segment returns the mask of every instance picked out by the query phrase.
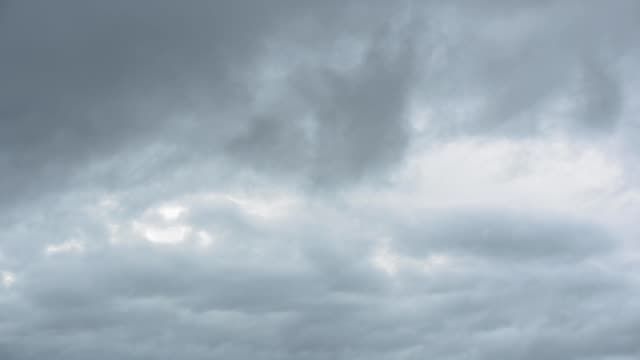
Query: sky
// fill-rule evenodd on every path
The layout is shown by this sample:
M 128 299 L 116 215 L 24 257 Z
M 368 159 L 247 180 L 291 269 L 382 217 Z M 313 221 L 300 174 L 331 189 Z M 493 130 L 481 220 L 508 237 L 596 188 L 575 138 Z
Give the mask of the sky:
M 108 0 L 0 0 L 0 359 L 105 360 L 118 359 L 437 360 L 630 360 L 640 358 L 640 174 L 640 42 L 640 2 L 633 0 L 396 0 Z

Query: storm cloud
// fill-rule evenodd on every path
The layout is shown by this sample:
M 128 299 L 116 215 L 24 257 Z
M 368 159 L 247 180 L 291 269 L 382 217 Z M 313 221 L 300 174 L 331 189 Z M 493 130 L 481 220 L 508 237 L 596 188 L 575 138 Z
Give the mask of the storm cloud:
M 0 359 L 8 359 L 319 359 L 564 359 L 622 360 L 639 358 L 640 296 L 637 218 L 640 214 L 637 111 L 640 5 L 632 0 L 467 1 L 336 1 L 0 0 Z

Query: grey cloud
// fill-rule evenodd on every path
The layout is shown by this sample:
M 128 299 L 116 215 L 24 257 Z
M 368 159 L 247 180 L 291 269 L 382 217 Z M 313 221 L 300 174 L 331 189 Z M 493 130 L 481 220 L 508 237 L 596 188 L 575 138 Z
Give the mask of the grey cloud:
M 77 359 L 99 352 L 98 358 L 129 359 L 183 357 L 189 359 L 206 359 L 213 355 L 239 359 L 258 355 L 275 359 L 373 358 L 382 359 L 438 357 L 445 359 L 510 357 L 533 360 L 543 352 L 547 358 L 606 359 L 608 355 L 633 356 L 640 350 L 629 332 L 638 327 L 634 304 L 638 295 L 635 279 L 615 264 L 620 253 L 606 233 L 595 225 L 564 218 L 486 210 L 462 211 L 435 216 L 423 214 L 433 222 L 409 228 L 390 219 L 377 225 L 395 233 L 388 247 L 404 257 L 421 258 L 433 250 L 462 260 L 432 271 L 402 266 L 393 275 L 383 271 L 371 260 L 379 241 L 363 228 L 368 218 L 354 209 L 335 210 L 333 201 L 308 207 L 308 212 L 295 214 L 281 226 L 262 226 L 231 207 L 194 207 L 183 220 L 206 229 L 226 228 L 229 236 L 218 239 L 212 248 L 200 248 L 195 244 L 160 246 L 148 243 L 132 234 L 122 244 L 106 245 L 95 230 L 83 253 L 63 253 L 50 256 L 38 251 L 12 268 L 19 280 L 9 288 L 0 290 L 0 303 L 6 311 L 0 318 L 0 347 L 10 360 L 46 356 L 56 359 Z M 73 219 L 89 216 L 80 207 L 66 220 L 58 214 L 49 220 L 73 224 Z M 487 228 L 492 237 L 478 239 L 473 234 L 480 233 Z
M 594 255 L 601 256 L 612 251 L 616 243 L 606 230 L 592 224 L 578 221 L 557 220 L 555 216 L 547 215 L 529 215 L 515 212 L 484 210 L 478 211 L 453 211 L 442 214 L 427 215 L 423 220 L 409 226 L 398 234 L 399 250 L 413 256 L 423 256 L 441 253 L 487 257 L 493 260 L 522 261 L 528 260 L 579 261 Z
M 637 2 L 621 1 L 609 4 L 573 1 L 519 2 L 502 2 L 492 1 L 477 4 L 469 2 L 455 3 L 439 19 L 439 26 L 434 28 L 434 39 L 447 39 L 439 42 L 438 51 L 427 72 L 424 94 L 446 121 L 440 121 L 434 126 L 444 132 L 527 136 L 542 133 L 550 129 L 578 129 L 612 130 L 618 124 L 620 111 L 625 105 L 625 95 L 621 90 L 627 78 L 613 71 L 626 56 L 637 57 L 632 34 L 637 27 Z M 459 116 L 452 109 L 457 103 L 470 108 Z
M 168 150 L 156 154 L 157 167 L 147 177 L 162 177 L 184 164 L 215 158 L 226 159 L 240 169 L 250 168 L 316 185 L 346 184 L 385 171 L 401 163 L 414 134 L 408 123 L 409 105 L 416 102 L 435 111 L 427 130 L 439 134 L 501 134 L 527 136 L 552 128 L 614 130 L 626 104 L 623 74 L 615 70 L 622 56 L 636 57 L 632 35 L 637 28 L 636 3 L 622 0 L 605 6 L 595 2 L 553 1 L 536 3 L 491 1 L 487 2 L 419 3 L 280 1 L 268 3 L 193 0 L 176 3 L 171 1 L 90 3 L 74 0 L 52 3 L 34 0 L 6 2 L 0 26 L 0 48 L 3 52 L 0 114 L 3 130 L 0 139 L 3 203 L 7 204 L 61 188 L 82 186 L 127 187 L 131 181 L 126 164 L 131 157 L 156 146 Z M 88 179 L 87 168 L 103 161 L 111 164 L 106 174 Z M 570 108 L 557 117 L 553 108 L 564 101 Z M 275 98 L 267 105 L 259 103 L 264 96 Z M 283 73 L 281 77 L 268 78 L 273 71 Z
M 246 134 L 237 139 L 231 144 L 230 151 L 241 159 L 256 162 L 258 167 L 281 166 L 281 170 L 297 169 L 308 172 L 313 181 L 321 184 L 362 177 L 366 171 L 377 166 L 384 166 L 401 161 L 404 151 L 408 144 L 409 136 L 405 111 L 411 87 L 411 78 L 413 71 L 412 39 L 408 36 L 403 37 L 391 36 L 389 29 L 383 35 L 375 37 L 363 57 L 361 64 L 345 74 L 318 64 L 319 70 L 304 69 L 292 79 L 293 87 L 302 93 L 303 112 L 290 116 L 298 120 L 292 124 L 291 119 L 274 116 L 257 122 Z M 404 42 L 396 52 L 389 50 L 396 41 Z M 311 121 L 306 130 L 303 121 L 305 116 L 311 116 Z M 290 94 L 294 100 L 297 94 Z
M 267 70 L 264 66 L 271 44 L 286 44 L 282 51 L 336 51 L 331 44 L 333 38 L 348 34 L 366 42 L 371 32 L 386 24 L 387 7 L 377 3 L 369 5 L 366 15 L 358 15 L 364 4 L 279 1 L 275 3 L 186 1 L 179 4 L 172 2 L 117 1 L 106 4 L 68 0 L 54 4 L 41 1 L 9 2 L 1 25 L 0 47 L 3 53 L 0 113 L 4 130 L 1 136 L 3 178 L 2 187 L 7 194 L 19 193 L 23 199 L 33 192 L 35 197 L 43 189 L 69 186 L 69 174 L 82 173 L 89 162 L 103 161 L 114 156 L 123 157 L 157 143 L 178 149 L 174 157 L 185 161 L 193 157 L 225 156 L 225 147 L 241 134 L 244 128 L 258 126 L 257 132 L 265 129 L 253 119 L 262 117 L 253 106 L 259 84 L 256 77 Z M 324 142 L 343 137 L 344 148 L 357 139 L 364 126 L 343 128 L 340 120 L 324 120 L 328 117 L 344 117 L 343 121 L 389 124 L 390 136 L 400 138 L 390 151 L 394 156 L 372 148 L 373 155 L 357 160 L 363 166 L 396 160 L 408 136 L 394 126 L 402 123 L 403 99 L 407 92 L 404 78 L 397 80 L 391 63 L 383 68 L 375 64 L 367 65 L 362 80 L 344 77 L 340 90 L 328 87 L 328 96 L 343 103 L 334 112 L 327 103 L 316 121 L 326 133 L 331 126 L 339 127 L 335 134 L 320 135 Z M 358 108 L 345 109 L 344 102 L 365 90 L 379 92 L 375 120 L 366 110 L 372 103 L 357 104 Z M 297 153 L 294 130 L 299 118 L 294 115 L 280 121 L 287 137 L 285 153 Z M 280 159 L 279 153 L 253 151 L 246 160 L 251 166 L 259 163 L 276 164 Z M 328 144 L 318 144 L 318 152 L 331 157 L 330 162 L 350 157 L 355 148 L 347 148 L 336 154 L 328 154 Z M 381 87 L 386 78 L 374 79 L 377 70 L 386 72 L 391 88 Z M 349 26 L 354 15 L 364 19 L 362 26 Z M 352 174 L 329 175 L 317 165 L 319 176 L 340 177 Z M 266 149 L 283 139 L 266 138 Z M 306 165 L 294 162 L 287 170 L 294 171 Z M 308 107 L 314 111 L 318 99 L 309 99 Z M 308 72 L 320 72 L 320 66 L 308 68 Z M 300 45 L 301 41 L 314 41 L 311 45 Z M 291 34 L 306 34 L 300 39 Z M 92 179 L 97 185 L 103 180 Z M 113 171 L 122 172 L 117 166 Z
M 451 2 L 315 1 L 159 1 L 0 0 L 0 358 L 9 360 L 48 359 L 395 359 L 632 359 L 640 357 L 640 347 L 634 337 L 640 327 L 638 286 L 631 234 L 616 232 L 594 220 L 543 211 L 476 208 L 415 210 L 416 205 L 352 200 L 350 191 L 366 182 L 382 180 L 392 198 L 396 179 L 388 180 L 418 139 L 442 143 L 458 136 L 504 136 L 514 141 L 558 130 L 570 140 L 594 140 L 594 134 L 609 136 L 634 126 L 629 117 L 630 79 L 636 76 L 633 60 L 637 58 L 638 4 L 634 1 L 455 1 Z M 188 227 L 191 232 L 162 234 L 178 244 L 153 244 L 145 226 L 166 230 L 175 225 Z M 189 208 L 175 221 L 147 211 L 172 200 Z M 294 205 L 278 214 L 278 200 L 260 193 L 272 190 L 292 197 Z M 422 130 L 412 128 L 414 106 L 433 115 Z M 234 192 L 257 194 L 259 211 L 233 197 Z M 54 250 L 73 239 L 81 248 Z M 199 244 L 201 232 L 211 235 L 211 245 Z M 632 137 L 618 139 L 633 152 Z
M 2 133 L 2 152 L 8 160 L 3 172 L 16 174 L 3 181 L 7 193 L 21 193 L 66 180 L 66 174 L 99 155 L 116 153 L 128 146 L 137 146 L 166 130 L 167 120 L 181 105 L 190 102 L 192 88 L 184 88 L 200 72 L 205 86 L 213 81 L 224 83 L 230 56 L 235 61 L 248 58 L 242 55 L 234 56 L 234 50 L 252 55 L 252 43 L 242 40 L 242 33 L 235 29 L 244 15 L 241 6 L 215 7 L 200 1 L 178 6 L 169 2 L 156 3 L 153 7 L 141 2 L 114 2 L 109 5 L 72 1 L 56 3 L 34 1 L 9 3 L 3 26 L 2 46 L 5 57 L 3 62 L 2 115 L 3 127 L 8 130 Z M 221 35 L 222 31 L 236 34 L 238 42 Z M 234 43 L 241 49 L 233 49 Z M 212 94 L 212 99 L 221 98 Z
M 89 254 L 84 258 L 53 262 L 23 274 L 27 281 L 12 291 L 19 291 L 30 312 L 5 317 L 2 335 L 10 359 L 22 359 L 47 353 L 52 358 L 79 359 L 96 351 L 106 358 L 120 356 L 125 359 L 180 356 L 192 359 L 206 358 L 212 354 L 240 358 L 261 354 L 269 358 L 417 358 L 431 356 L 447 359 L 465 358 L 489 359 L 499 355 L 526 359 L 538 357 L 541 350 L 549 358 L 581 359 L 590 354 L 631 356 L 639 350 L 627 332 L 637 326 L 637 319 L 607 315 L 620 306 L 616 300 L 637 295 L 623 274 L 607 275 L 587 265 L 569 266 L 560 265 L 542 266 L 522 264 L 516 271 L 502 263 L 490 263 L 479 269 L 471 264 L 457 270 L 469 285 L 455 287 L 446 293 L 439 293 L 419 285 L 451 281 L 447 272 L 435 275 L 399 273 L 394 285 L 381 292 L 362 292 L 352 287 L 332 290 L 331 282 L 343 280 L 345 274 L 326 267 L 311 267 L 310 271 L 290 270 L 278 274 L 266 268 L 245 267 L 241 261 L 236 266 L 241 272 L 216 265 L 217 256 L 203 258 L 193 254 L 180 260 L 183 255 L 146 249 L 119 249 L 112 254 Z M 382 281 L 392 281 L 385 273 L 377 272 Z M 16 337 L 27 332 L 29 337 Z
M 593 61 L 587 60 L 584 66 L 582 92 L 583 101 L 582 112 L 578 116 L 591 128 L 598 130 L 606 130 L 611 127 L 616 125 L 616 121 L 619 117 L 623 106 L 620 86 L 610 69 L 600 64 L 592 64 Z

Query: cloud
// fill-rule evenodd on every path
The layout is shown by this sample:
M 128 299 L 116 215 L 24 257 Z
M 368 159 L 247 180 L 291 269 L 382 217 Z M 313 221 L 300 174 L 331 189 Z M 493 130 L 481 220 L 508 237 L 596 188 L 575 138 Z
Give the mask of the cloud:
M 591 256 L 608 254 L 615 243 L 606 232 L 590 224 L 582 224 L 578 221 L 557 221 L 554 216 L 544 217 L 519 214 L 482 209 L 476 212 L 454 211 L 450 213 L 438 214 L 419 222 L 400 234 L 401 239 L 400 244 L 403 253 L 419 256 L 424 256 L 432 252 L 462 256 L 477 256 L 490 258 L 494 261 L 506 260 L 519 262 L 529 260 L 554 261 L 580 261 Z
M 596 2 L 585 3 L 576 1 L 512 2 L 489 1 L 481 3 L 455 2 L 443 12 L 434 28 L 435 39 L 446 39 L 427 49 L 433 53 L 431 67 L 426 69 L 426 79 L 423 90 L 440 118 L 434 125 L 446 133 L 491 133 L 500 135 L 525 136 L 557 129 L 572 129 L 576 126 L 582 130 L 609 131 L 617 126 L 625 97 L 621 90 L 625 81 L 624 75 L 617 72 L 625 56 L 637 57 L 629 31 L 637 26 L 637 3 L 624 0 L 608 7 Z
M 208 2 L 193 0 L 178 4 L 168 1 L 148 3 L 119 1 L 98 5 L 72 0 L 54 4 L 43 2 L 11 2 L 7 5 L 0 45 L 6 55 L 0 70 L 4 79 L 1 90 L 0 117 L 5 125 L 2 138 L 3 191 L 25 198 L 73 182 L 71 175 L 84 172 L 88 164 L 159 146 L 168 150 L 156 155 L 165 167 L 173 157 L 183 162 L 204 156 L 226 157 L 228 146 L 239 164 L 255 165 L 259 162 L 276 163 L 281 159 L 278 152 L 240 150 L 244 137 L 259 130 L 268 149 L 277 144 L 265 131 L 262 110 L 255 103 L 262 97 L 263 77 L 271 70 L 269 63 L 275 61 L 278 67 L 299 68 L 294 59 L 280 58 L 274 50 L 308 56 L 318 51 L 333 52 L 332 39 L 349 29 L 355 41 L 368 41 L 371 32 L 386 23 L 375 24 L 385 9 L 377 4 L 372 6 L 361 27 L 352 27 L 348 22 L 364 4 L 306 3 L 283 1 L 267 5 L 244 2 Z M 344 136 L 343 146 L 348 146 L 365 126 L 344 128 L 341 120 L 331 118 L 342 117 L 355 124 L 369 117 L 364 91 L 379 92 L 376 113 L 380 126 L 392 126 L 392 154 L 400 154 L 407 140 L 401 128 L 404 99 L 408 88 L 406 76 L 399 74 L 383 61 L 385 50 L 380 48 L 366 60 L 360 75 L 338 75 L 340 84 L 330 84 L 333 70 L 325 68 L 324 59 L 307 65 L 304 76 L 326 85 L 326 105 L 319 105 L 319 99 L 305 99 L 305 112 L 318 112 L 315 122 L 319 124 L 321 142 L 333 141 L 333 135 Z M 288 135 L 282 150 L 295 154 L 297 115 L 289 113 L 274 134 L 284 131 Z M 301 147 L 317 147 L 317 156 L 348 157 L 354 149 L 345 148 L 341 153 L 329 154 L 328 144 L 302 142 Z M 398 157 L 373 149 L 369 159 L 358 159 L 366 169 L 368 163 L 388 162 Z M 318 48 L 309 48 L 298 43 L 312 37 Z M 123 183 L 110 184 L 100 179 L 90 179 L 95 184 L 117 186 Z M 286 82 L 263 91 L 277 91 L 288 86 Z M 343 104 L 332 110 L 334 100 L 344 97 Z M 304 164 L 293 163 L 287 170 L 295 172 Z M 111 170 L 126 179 L 121 165 Z M 324 169 L 318 169 L 319 177 L 333 177 Z M 351 105 L 345 101 L 360 96 L 360 103 Z M 299 39 L 288 34 L 297 33 L 306 34 Z M 321 24 L 332 26 L 319 32 Z
M 401 1 L 158 1 L 0 0 L 0 331 L 0 358 L 9 360 L 50 359 L 381 359 L 636 359 L 640 349 L 634 336 L 639 328 L 637 219 L 640 214 L 636 135 L 638 4 L 632 0 L 604 4 L 596 1 Z
M 244 160 L 257 162 L 257 166 L 268 167 L 280 166 L 280 170 L 302 169 L 315 182 L 320 184 L 340 182 L 344 179 L 361 178 L 368 171 L 401 161 L 409 140 L 406 109 L 411 86 L 411 78 L 414 66 L 411 39 L 407 38 L 396 54 L 389 50 L 392 41 L 403 41 L 402 37 L 393 36 L 387 32 L 382 39 L 375 38 L 366 50 L 361 63 L 346 73 L 341 73 L 330 68 L 304 69 L 292 79 L 295 88 L 300 88 L 305 113 L 296 114 L 301 121 L 306 116 L 310 117 L 310 124 L 292 125 L 290 119 L 273 116 L 259 121 L 242 136 L 236 139 L 230 146 L 231 153 Z
M 357 211 L 341 212 L 341 218 L 332 217 L 333 206 L 313 206 L 306 213 L 294 212 L 287 215 L 286 226 L 264 228 L 254 235 L 245 234 L 242 223 L 228 223 L 236 235 L 220 239 L 216 246 L 204 249 L 193 243 L 167 247 L 140 239 L 105 247 L 95 246 L 70 256 L 47 256 L 43 254 L 18 268 L 15 283 L 3 293 L 7 310 L 0 332 L 4 348 L 14 360 L 47 353 L 56 358 L 81 358 L 92 352 L 131 359 L 182 355 L 194 360 L 217 354 L 240 358 L 264 353 L 269 358 L 386 358 L 433 356 L 455 359 L 467 356 L 485 360 L 499 355 L 533 358 L 541 345 L 549 358 L 567 357 L 579 359 L 592 353 L 630 356 L 639 350 L 632 338 L 625 335 L 637 325 L 637 319 L 623 314 L 634 309 L 635 279 L 617 265 L 618 252 L 596 226 L 555 217 L 550 220 L 524 214 L 504 214 L 486 211 L 440 216 L 450 221 L 433 221 L 407 231 L 405 227 L 390 221 L 383 226 L 398 231 L 387 243 L 397 262 L 397 271 L 391 275 L 379 268 L 373 258 L 380 239 L 361 228 Z M 432 251 L 450 258 L 436 267 L 420 267 L 420 259 Z M 209 226 L 219 226 L 226 221 L 223 216 L 210 217 Z M 475 237 L 488 227 L 493 238 Z M 206 210 L 202 208 L 189 208 L 192 213 Z

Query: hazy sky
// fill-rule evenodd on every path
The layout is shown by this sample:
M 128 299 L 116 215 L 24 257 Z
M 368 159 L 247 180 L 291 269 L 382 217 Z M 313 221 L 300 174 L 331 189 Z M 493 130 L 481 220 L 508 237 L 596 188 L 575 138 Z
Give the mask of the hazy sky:
M 443 1 L 323 0 L 0 0 L 0 360 L 111 360 L 182 359 L 347 360 L 480 360 L 511 359 L 550 360 L 630 360 L 640 358 L 640 158 L 640 2 L 636 0 L 457 0 Z

